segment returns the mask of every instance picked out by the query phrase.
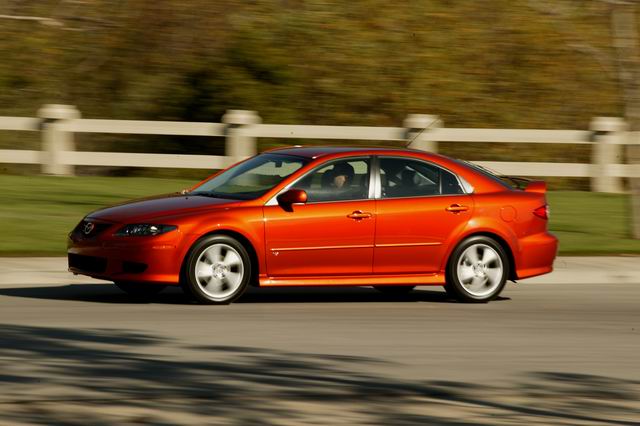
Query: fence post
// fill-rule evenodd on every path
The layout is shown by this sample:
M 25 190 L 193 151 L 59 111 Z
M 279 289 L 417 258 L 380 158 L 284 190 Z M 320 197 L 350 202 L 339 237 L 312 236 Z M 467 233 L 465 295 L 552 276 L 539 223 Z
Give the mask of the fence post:
M 242 110 L 229 110 L 222 116 L 222 122 L 228 125 L 226 135 L 225 155 L 233 157 L 233 161 L 238 161 L 243 157 L 254 156 L 257 152 L 257 147 L 256 138 L 244 134 L 243 130 L 248 126 L 262 123 L 260 117 L 256 111 Z
M 590 124 L 590 128 L 594 133 L 594 139 L 595 143 L 592 150 L 592 163 L 591 190 L 597 192 L 620 193 L 624 191 L 622 178 L 614 175 L 613 170 L 613 165 L 624 163 L 623 158 L 623 144 L 626 137 L 627 125 L 624 119 L 615 117 L 594 117 Z
M 437 141 L 432 139 L 430 133 L 433 130 L 442 127 L 443 123 L 437 115 L 415 114 L 409 114 L 402 125 L 406 128 L 406 133 L 407 147 L 410 148 L 436 153 L 438 152 L 438 145 Z
M 61 125 L 67 120 L 80 118 L 81 114 L 73 105 L 48 104 L 42 106 L 38 111 L 38 116 L 42 119 L 41 136 L 42 146 L 41 151 L 43 157 L 41 163 L 41 172 L 45 174 L 60 175 L 66 175 L 70 176 L 74 174 L 74 165 L 61 164 L 61 153 L 65 151 L 75 151 L 74 137 L 73 133 L 62 130 Z

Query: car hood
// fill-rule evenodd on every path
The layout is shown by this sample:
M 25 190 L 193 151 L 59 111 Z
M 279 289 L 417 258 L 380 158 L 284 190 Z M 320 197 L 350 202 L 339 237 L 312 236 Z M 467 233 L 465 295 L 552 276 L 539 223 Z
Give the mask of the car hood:
M 240 202 L 236 200 L 193 195 L 172 194 L 158 196 L 130 201 L 120 204 L 95 211 L 87 215 L 88 218 L 118 223 L 134 223 L 152 219 L 158 217 L 175 216 L 234 205 Z

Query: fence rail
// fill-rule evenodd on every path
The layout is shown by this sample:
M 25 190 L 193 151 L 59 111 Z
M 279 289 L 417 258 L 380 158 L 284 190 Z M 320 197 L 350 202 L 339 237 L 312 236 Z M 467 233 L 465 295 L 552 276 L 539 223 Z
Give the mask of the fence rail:
M 635 143 L 639 139 L 637 132 L 628 132 L 625 122 L 620 118 L 599 117 L 591 121 L 589 130 L 486 129 L 446 128 L 437 116 L 423 115 L 409 115 L 404 122 L 404 127 L 376 127 L 262 124 L 256 111 L 229 110 L 220 123 L 88 119 L 82 119 L 76 107 L 65 105 L 45 105 L 38 111 L 38 117 L 0 117 L 0 130 L 17 131 L 37 131 L 41 133 L 42 147 L 40 151 L 14 149 L 0 150 L 0 163 L 41 164 L 43 174 L 73 175 L 75 165 L 220 169 L 256 153 L 256 138 L 323 139 L 404 142 L 413 148 L 437 152 L 438 142 L 465 142 L 571 144 L 592 144 L 592 163 L 514 162 L 480 161 L 479 164 L 508 175 L 533 176 L 590 177 L 592 190 L 603 192 L 622 192 L 624 178 L 640 178 L 640 166 L 620 163 L 625 145 Z M 225 156 L 127 153 L 117 152 L 83 152 L 75 150 L 74 133 L 102 133 L 226 137 Z

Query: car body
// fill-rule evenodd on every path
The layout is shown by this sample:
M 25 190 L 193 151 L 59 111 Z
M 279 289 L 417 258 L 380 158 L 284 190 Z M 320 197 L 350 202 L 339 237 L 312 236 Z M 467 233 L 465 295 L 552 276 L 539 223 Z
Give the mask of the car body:
M 477 284 L 488 276 L 490 265 L 483 265 L 478 257 L 498 257 L 502 275 L 497 293 L 461 296 L 451 284 L 446 288 L 460 299 L 485 301 L 498 295 L 506 279 L 517 280 L 550 272 L 557 250 L 558 240 L 547 231 L 547 209 L 544 184 L 534 182 L 524 190 L 514 188 L 477 166 L 440 155 L 408 149 L 331 147 L 289 147 L 265 152 L 214 175 L 188 191 L 133 201 L 92 212 L 68 235 L 69 271 L 113 281 L 133 294 L 168 285 L 188 285 L 191 261 L 196 275 L 201 272 L 218 277 L 236 274 L 215 260 L 224 255 L 241 262 L 243 284 L 262 286 L 314 286 L 341 285 L 372 286 L 389 291 L 412 288 L 417 285 L 446 285 L 459 272 Z M 193 260 L 195 247 L 211 237 L 228 238 L 232 243 L 219 242 L 215 253 Z M 464 260 L 451 258 L 464 242 L 474 238 L 481 240 Z M 240 296 L 241 292 L 223 297 L 198 297 L 204 303 L 226 303 Z M 191 293 L 198 293 L 198 277 L 192 277 Z

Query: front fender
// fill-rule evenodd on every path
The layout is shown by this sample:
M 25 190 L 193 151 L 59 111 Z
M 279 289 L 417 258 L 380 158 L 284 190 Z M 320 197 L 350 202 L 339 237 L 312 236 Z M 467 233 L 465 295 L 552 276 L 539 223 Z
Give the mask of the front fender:
M 249 208 L 245 209 L 237 209 L 227 212 L 219 212 L 199 218 L 190 224 L 188 229 L 185 233 L 184 243 L 182 249 L 181 254 L 183 261 L 186 257 L 190 249 L 196 241 L 208 234 L 225 232 L 240 235 L 249 242 L 256 254 L 258 262 L 258 273 L 262 274 L 266 269 L 264 249 L 264 223 L 262 209 L 256 208 Z

